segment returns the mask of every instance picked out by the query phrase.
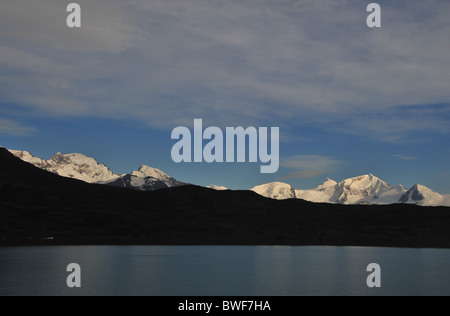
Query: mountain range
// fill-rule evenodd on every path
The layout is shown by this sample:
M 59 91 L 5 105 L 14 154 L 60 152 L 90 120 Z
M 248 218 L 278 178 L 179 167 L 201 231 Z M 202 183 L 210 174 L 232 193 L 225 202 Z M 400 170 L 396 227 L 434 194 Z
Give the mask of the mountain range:
M 134 171 L 129 174 L 116 174 L 103 164 L 98 163 L 95 159 L 86 156 L 82 154 L 64 154 L 58 153 L 48 160 L 44 160 L 25 151 L 9 150 L 12 154 L 24 161 L 30 163 L 39 168 L 64 177 L 80 180 L 89 183 L 96 183 L 110 186 L 134 189 L 145 191 L 151 191 L 166 188 L 171 188 L 186 185 L 185 183 L 177 180 L 158 169 L 143 165 L 138 171 Z
M 310 202 L 349 205 L 362 205 L 413 204 L 423 206 L 450 206 L 450 195 L 442 195 L 422 185 L 416 185 L 409 189 L 400 185 L 392 186 L 374 175 L 370 174 L 344 180 L 339 183 L 327 178 L 323 184 L 312 190 L 296 190 L 289 184 L 278 182 L 269 183 L 255 187 L 250 190 L 265 197 L 278 200 L 293 199 L 302 199 Z M 121 175 L 113 173 L 107 166 L 99 163 L 94 159 L 81 154 L 64 154 L 58 153 L 48 160 L 44 160 L 25 151 L 9 150 L 12 154 L 26 162 L 30 163 L 39 168 L 64 177 L 72 178 L 89 183 L 96 183 L 110 186 L 134 189 L 145 191 L 152 191 L 167 188 L 172 188 L 186 185 L 187 184 L 170 176 L 158 169 L 143 165 L 136 171 Z M 221 191 L 228 189 L 224 186 L 210 185 L 208 188 Z
M 255 187 L 251 190 L 267 198 L 280 199 L 290 199 L 295 198 L 317 203 L 324 203 L 350 205 L 377 205 L 400 204 L 413 204 L 423 206 L 450 206 L 450 195 L 442 195 L 433 191 L 425 186 L 416 184 L 410 190 L 401 185 L 393 186 L 373 175 L 369 174 L 344 180 L 338 183 L 334 180 L 328 179 L 321 185 L 314 189 L 310 190 L 296 190 L 288 184 L 276 182 Z
M 0 246 L 57 245 L 242 245 L 343 246 L 404 247 L 431 248 L 450 248 L 450 213 L 447 207 L 423 207 L 407 204 L 385 205 L 352 205 L 313 203 L 299 199 L 279 200 L 266 198 L 251 191 L 216 190 L 190 185 L 152 191 L 132 190 L 91 183 L 57 175 L 39 168 L 16 157 L 0 147 Z

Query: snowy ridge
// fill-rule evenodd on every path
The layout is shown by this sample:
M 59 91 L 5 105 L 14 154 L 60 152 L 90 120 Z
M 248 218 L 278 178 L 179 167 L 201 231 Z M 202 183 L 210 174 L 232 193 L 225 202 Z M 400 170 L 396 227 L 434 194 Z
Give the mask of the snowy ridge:
M 158 169 L 144 165 L 140 167 L 138 171 L 133 171 L 130 175 L 139 179 L 147 179 L 149 178 L 163 182 L 168 186 L 166 187 L 170 187 L 179 186 L 175 184 L 179 181 L 171 177 L 162 171 Z M 135 181 L 139 181 L 141 180 L 137 180 Z
M 292 199 L 296 199 L 296 193 L 293 187 L 288 184 L 276 182 L 271 183 L 255 187 L 251 191 L 268 198 L 280 200 Z
M 343 182 L 337 183 L 333 180 L 327 179 L 324 184 L 313 190 L 300 190 L 296 191 L 297 197 L 303 199 L 314 202 L 341 204 L 389 204 L 396 203 L 400 197 L 406 190 L 402 186 L 394 187 L 371 174 L 369 174 L 344 180 Z
M 126 174 L 115 180 L 110 181 L 104 184 L 111 186 L 135 189 L 142 191 L 152 191 L 161 189 L 177 187 L 186 185 L 185 183 L 181 182 L 158 169 L 143 165 L 138 171 L 134 171 L 130 174 Z
M 26 162 L 33 164 L 37 167 L 64 177 L 73 178 L 89 183 L 97 183 L 111 186 L 128 188 L 146 191 L 151 191 L 159 189 L 180 186 L 185 184 L 171 177 L 162 171 L 158 169 L 143 165 L 138 171 L 134 171 L 130 174 L 120 175 L 114 173 L 108 168 L 104 164 L 100 164 L 94 159 L 81 154 L 64 154 L 58 153 L 49 160 L 44 160 L 25 151 L 21 151 L 9 150 L 12 154 Z
M 335 187 L 333 186 L 337 185 L 337 182 L 331 179 L 327 178 L 323 184 L 318 186 L 316 189 L 317 190 L 325 190 L 331 187 Z
M 376 195 L 370 198 L 368 202 L 372 204 L 384 205 L 393 204 L 399 203 L 400 198 L 403 194 L 407 192 L 407 189 L 401 185 L 397 185 L 399 186 L 392 187 L 378 195 Z
M 162 171 L 158 169 L 154 168 L 144 165 L 142 165 L 139 169 L 138 171 L 132 171 L 131 175 L 144 178 L 147 177 L 151 177 L 159 179 L 167 179 L 171 177 Z
M 416 185 L 409 190 L 400 185 L 394 187 L 371 174 L 343 180 L 345 181 L 338 183 L 328 178 L 323 184 L 312 190 L 295 190 L 295 198 L 302 199 L 312 202 L 319 203 L 344 204 L 349 205 L 359 204 L 368 205 L 372 204 L 377 205 L 384 205 L 401 203 L 418 205 L 423 206 L 450 206 L 450 195 L 441 195 L 422 185 Z M 253 191 L 263 196 L 277 199 L 292 198 L 293 195 L 289 193 L 291 186 L 283 183 L 272 183 L 254 188 Z
M 156 178 L 150 177 L 139 177 L 131 174 L 127 174 L 122 176 L 117 179 L 104 184 L 115 187 L 128 188 L 143 191 L 153 191 L 161 189 L 165 189 L 175 187 L 186 185 L 186 184 L 177 180 L 173 178 L 166 179 L 162 180 Z
M 391 189 L 390 185 L 376 177 L 370 174 L 345 180 L 339 183 L 335 187 L 335 192 L 331 198 L 331 202 L 339 204 L 357 204 L 363 202 L 370 203 L 373 197 L 378 196 L 387 191 Z
M 208 186 L 207 187 L 207 188 L 219 191 L 225 191 L 229 190 L 229 189 L 223 186 L 219 186 L 212 184 Z
M 444 205 L 446 202 L 445 197 L 435 192 L 424 186 L 420 185 L 416 185 L 400 197 L 400 202 L 404 203 L 420 205 L 427 206 L 431 206 Z
M 47 162 L 40 158 L 34 156 L 30 153 L 26 151 L 9 150 L 13 155 L 19 158 L 24 161 L 32 164 L 41 168 L 45 166 L 47 163 Z
M 339 184 L 335 181 L 327 178 L 323 184 L 312 190 L 295 190 L 297 199 L 302 199 L 318 203 L 331 203 L 332 197 L 335 193 L 336 189 L 334 188 Z
M 99 164 L 95 159 L 79 154 L 69 154 L 65 155 L 58 153 L 50 159 L 46 161 L 38 157 L 36 157 L 25 151 L 9 151 L 13 154 L 24 161 L 32 164 L 37 167 L 64 177 L 72 178 L 91 183 L 107 182 L 118 178 L 120 175 L 115 174 L 103 164 Z

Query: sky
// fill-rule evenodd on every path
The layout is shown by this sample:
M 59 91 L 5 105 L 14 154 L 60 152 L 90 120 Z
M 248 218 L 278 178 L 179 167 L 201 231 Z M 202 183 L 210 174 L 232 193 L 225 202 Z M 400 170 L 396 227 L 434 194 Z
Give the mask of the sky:
M 217 184 L 234 189 L 247 189 L 260 184 L 275 181 L 288 182 L 297 189 L 314 188 L 328 178 L 338 181 L 351 177 L 371 173 L 393 185 L 402 184 L 408 188 L 418 183 L 444 194 L 450 193 L 450 18 L 450 2 L 446 0 L 378 1 L 382 9 L 382 28 L 371 29 L 366 26 L 368 1 L 354 0 L 115 0 L 77 1 L 81 6 L 82 28 L 72 29 L 66 26 L 68 2 L 57 0 L 8 0 L 0 2 L 0 145 L 10 149 L 26 150 L 47 160 L 57 152 L 68 153 L 79 152 L 95 158 L 117 173 L 129 172 L 144 164 L 161 169 L 180 180 L 201 185 Z M 210 164 L 177 164 L 171 161 L 171 131 L 178 126 L 192 127 L 196 118 L 202 118 L 204 126 L 280 127 L 280 168 L 276 174 L 260 174 L 260 163 Z

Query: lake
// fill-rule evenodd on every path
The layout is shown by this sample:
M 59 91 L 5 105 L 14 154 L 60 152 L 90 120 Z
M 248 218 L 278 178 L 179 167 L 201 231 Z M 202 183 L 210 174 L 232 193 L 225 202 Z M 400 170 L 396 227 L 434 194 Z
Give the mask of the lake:
M 85 246 L 65 247 L 0 247 L 0 295 L 148 295 L 191 296 L 261 296 L 302 295 L 450 295 L 450 250 L 340 247 L 267 247 L 151 246 Z M 70 290 L 65 283 L 69 274 L 66 269 L 71 262 L 81 265 L 82 288 Z M 382 287 L 374 289 L 367 288 L 366 280 L 369 274 L 366 270 L 369 263 L 378 263 L 382 270 Z

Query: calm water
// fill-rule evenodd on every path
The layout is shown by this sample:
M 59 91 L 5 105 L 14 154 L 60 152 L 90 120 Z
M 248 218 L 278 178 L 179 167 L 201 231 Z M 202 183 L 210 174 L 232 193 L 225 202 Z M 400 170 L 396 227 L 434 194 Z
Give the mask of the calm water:
M 0 295 L 162 295 L 199 296 L 212 295 L 216 296 L 291 295 L 450 295 L 450 250 L 430 250 L 329 247 L 152 247 L 98 247 L 26 247 L 0 248 Z M 379 263 L 382 268 L 382 289 L 369 289 L 366 284 L 367 273 L 366 268 L 369 263 Z M 79 263 L 82 268 L 82 289 L 69 289 L 66 285 L 68 263 Z

